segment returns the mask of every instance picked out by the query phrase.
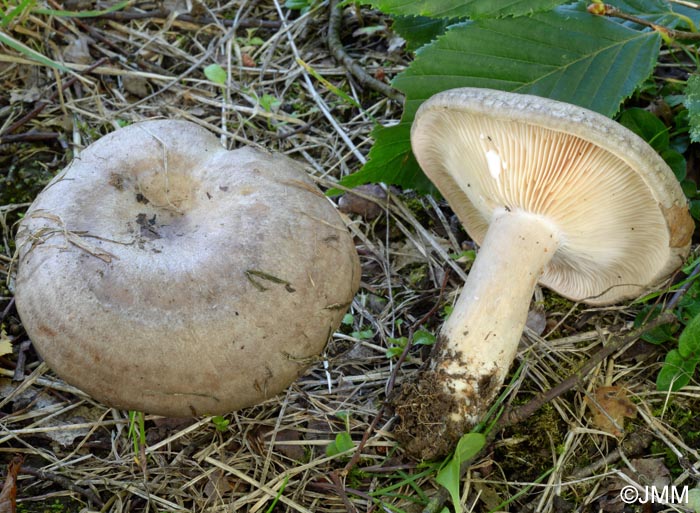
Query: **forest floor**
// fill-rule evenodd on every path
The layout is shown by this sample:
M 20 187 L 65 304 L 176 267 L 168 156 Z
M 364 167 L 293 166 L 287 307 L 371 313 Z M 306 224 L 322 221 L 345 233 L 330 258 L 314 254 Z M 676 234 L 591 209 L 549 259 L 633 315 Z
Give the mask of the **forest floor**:
M 371 78 L 386 84 L 411 61 L 388 19 L 370 8 L 311 1 L 308 12 L 287 9 L 281 0 L 131 2 L 123 9 L 82 18 L 51 10 L 104 10 L 108 5 L 84 0 L 49 1 L 39 9 L 34 3 L 0 30 L 38 54 L 69 69 L 61 70 L 29 53 L 0 45 L 0 309 L 3 340 L 12 342 L 13 352 L 0 357 L 0 475 L 5 476 L 14 457 L 23 456 L 16 485 L 18 512 L 234 511 L 335 513 L 453 511 L 435 479 L 440 462 L 420 462 L 408 456 L 392 437 L 396 419 L 385 403 L 387 394 L 415 372 L 430 350 L 414 346 L 397 366 L 401 346 L 418 328 L 436 334 L 468 271 L 472 245 L 444 202 L 397 189 L 377 187 L 364 190 L 364 199 L 343 200 L 344 219 L 355 238 L 362 266 L 362 285 L 345 319 L 318 362 L 284 393 L 259 405 L 218 418 L 172 419 L 146 415 L 141 428 L 137 416 L 105 407 L 56 377 L 32 349 L 11 299 L 15 224 L 38 192 L 88 144 L 128 123 L 155 118 L 189 119 L 215 133 L 228 148 L 250 145 L 286 154 L 303 165 L 325 190 L 363 166 L 372 143 L 372 128 L 399 120 L 402 102 L 368 86 L 367 77 L 352 75 L 337 57 L 340 50 Z M 695 381 L 677 393 L 658 392 L 654 382 L 667 349 L 629 336 L 644 305 L 637 303 L 591 308 L 538 289 L 503 405 L 517 422 L 500 423 L 462 478 L 459 494 L 465 511 L 568 512 L 694 511 L 689 505 L 625 504 L 619 494 L 625 486 L 694 489 L 700 476 L 700 388 Z M 595 352 L 622 339 L 621 348 L 592 365 L 585 377 L 575 374 Z M 328 31 L 339 36 L 343 47 L 329 50 Z M 546 402 L 537 394 L 557 390 Z

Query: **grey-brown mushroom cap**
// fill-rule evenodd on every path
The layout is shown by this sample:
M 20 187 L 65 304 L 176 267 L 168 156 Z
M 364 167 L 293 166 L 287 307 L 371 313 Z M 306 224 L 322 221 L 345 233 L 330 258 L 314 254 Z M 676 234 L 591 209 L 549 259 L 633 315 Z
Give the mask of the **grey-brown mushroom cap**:
M 167 120 L 137 123 L 107 135 L 84 150 L 35 200 L 21 223 L 16 238 L 19 251 L 15 290 L 17 308 L 28 334 L 45 361 L 60 377 L 110 406 L 173 416 L 223 413 L 262 402 L 286 388 L 315 360 L 340 322 L 359 285 L 360 266 L 351 236 L 336 210 L 299 166 L 289 158 L 248 148 L 226 151 L 212 134 L 191 122 Z
M 541 215 L 558 226 L 562 243 L 541 277 L 540 283 L 569 298 L 593 304 L 607 304 L 639 295 L 661 281 L 681 265 L 689 250 L 694 224 L 688 212 L 687 201 L 673 172 L 656 152 L 637 135 L 611 119 L 578 106 L 539 97 L 478 88 L 463 88 L 442 92 L 425 101 L 418 110 L 411 132 L 412 148 L 421 167 L 447 200 L 472 238 L 481 244 L 493 214 L 499 210 L 525 211 Z

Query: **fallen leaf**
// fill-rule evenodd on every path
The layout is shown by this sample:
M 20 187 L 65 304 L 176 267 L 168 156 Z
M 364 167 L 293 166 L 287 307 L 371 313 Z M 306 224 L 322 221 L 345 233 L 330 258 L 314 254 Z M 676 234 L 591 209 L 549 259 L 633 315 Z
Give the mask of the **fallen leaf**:
M 361 194 L 377 199 L 374 201 L 367 199 L 351 192 L 345 194 L 340 198 L 338 207 L 340 211 L 349 214 L 356 214 L 366 219 L 371 220 L 380 216 L 384 211 L 382 204 L 386 202 L 387 195 L 385 190 L 381 186 L 374 184 L 367 184 L 356 187 L 354 190 Z
M 65 62 L 83 64 L 91 64 L 94 60 L 91 55 L 89 49 L 89 45 L 95 41 L 85 35 L 74 38 L 70 38 L 70 42 L 63 50 L 63 57 Z
M 598 388 L 594 393 L 594 397 L 586 397 L 586 402 L 591 412 L 591 421 L 594 426 L 599 429 L 617 436 L 621 436 L 623 432 L 625 418 L 635 418 L 637 411 L 635 406 L 628 397 L 626 391 L 623 387 L 615 386 L 604 386 Z
M 11 461 L 8 466 L 6 479 L 1 492 L 0 493 L 0 513 L 16 513 L 17 478 L 24 458 L 20 455 L 16 455 Z
M 8 354 L 12 354 L 13 348 L 10 340 L 7 336 L 5 329 L 0 329 L 0 357 Z

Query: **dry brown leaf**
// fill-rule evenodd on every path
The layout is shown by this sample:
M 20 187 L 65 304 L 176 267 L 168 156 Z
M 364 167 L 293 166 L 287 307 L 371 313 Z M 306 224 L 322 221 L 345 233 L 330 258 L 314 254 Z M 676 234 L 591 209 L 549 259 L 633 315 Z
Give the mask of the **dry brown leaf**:
M 12 344 L 4 329 L 0 328 L 0 356 L 6 355 L 8 354 L 12 354 L 13 350 Z
M 11 461 L 8 466 L 7 473 L 3 487 L 0 493 L 0 513 L 16 513 L 17 476 L 18 476 L 23 460 L 22 455 L 16 455 Z
M 619 386 L 602 386 L 595 390 L 594 397 L 586 397 L 586 402 L 591 412 L 590 422 L 598 429 L 612 434 L 616 436 L 621 436 L 623 431 L 625 418 L 634 418 L 637 412 L 636 408 L 629 398 L 625 389 Z

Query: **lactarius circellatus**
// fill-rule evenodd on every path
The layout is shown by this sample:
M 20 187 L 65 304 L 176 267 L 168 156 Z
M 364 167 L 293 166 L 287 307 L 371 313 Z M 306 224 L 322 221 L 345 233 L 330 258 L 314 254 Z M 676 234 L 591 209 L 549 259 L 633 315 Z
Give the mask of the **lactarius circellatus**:
M 393 401 L 400 419 L 396 434 L 408 451 L 425 459 L 449 452 L 459 437 L 478 421 L 500 390 L 516 352 L 537 282 L 568 298 L 594 305 L 603 305 L 634 297 L 667 278 L 683 261 L 688 252 L 694 226 L 678 181 L 660 156 L 639 137 L 613 120 L 579 107 L 539 97 L 482 89 L 465 88 L 441 92 L 420 105 L 411 132 L 412 149 L 421 167 L 444 196 L 480 249 L 452 313 L 442 328 L 428 365 L 419 372 L 415 381 L 405 384 Z
M 258 403 L 288 387 L 323 349 L 359 287 L 359 263 L 352 239 L 339 214 L 306 174 L 292 159 L 246 147 L 227 152 L 212 133 L 188 121 L 145 121 L 114 131 L 88 147 L 40 193 L 20 224 L 16 239 L 19 250 L 15 303 L 28 334 L 45 361 L 63 379 L 110 406 L 172 416 L 223 413 Z

